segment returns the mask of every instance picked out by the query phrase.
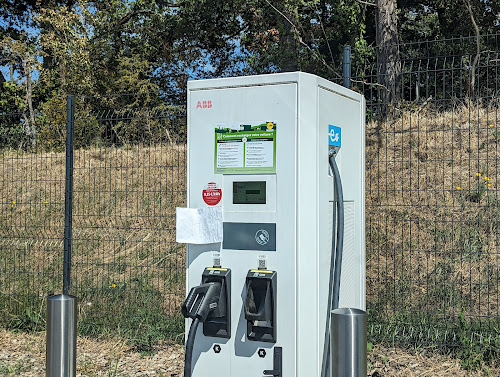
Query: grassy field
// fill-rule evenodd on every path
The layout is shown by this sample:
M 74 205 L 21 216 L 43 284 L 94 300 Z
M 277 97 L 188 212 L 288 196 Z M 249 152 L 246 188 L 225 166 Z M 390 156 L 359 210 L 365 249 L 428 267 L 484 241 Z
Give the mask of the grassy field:
M 99 147 L 77 150 L 74 155 L 73 236 L 72 293 L 80 299 L 79 328 L 85 334 L 118 330 L 148 347 L 156 340 L 164 336 L 175 337 L 180 331 L 182 322 L 177 311 L 184 296 L 184 248 L 175 243 L 175 207 L 185 205 L 185 146 L 172 144 L 114 147 Z M 0 214 L 0 309 L 9 327 L 34 328 L 43 325 L 45 298 L 48 294 L 61 292 L 64 230 L 65 153 L 24 154 L 18 151 L 2 151 L 0 166 L 3 172 L 0 182 L 1 209 Z

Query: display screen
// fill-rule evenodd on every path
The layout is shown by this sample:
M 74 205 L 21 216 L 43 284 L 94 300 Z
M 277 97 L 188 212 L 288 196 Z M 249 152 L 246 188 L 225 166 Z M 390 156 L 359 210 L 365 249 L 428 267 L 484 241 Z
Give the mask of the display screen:
M 233 182 L 233 204 L 266 204 L 266 181 L 247 181 L 245 182 Z

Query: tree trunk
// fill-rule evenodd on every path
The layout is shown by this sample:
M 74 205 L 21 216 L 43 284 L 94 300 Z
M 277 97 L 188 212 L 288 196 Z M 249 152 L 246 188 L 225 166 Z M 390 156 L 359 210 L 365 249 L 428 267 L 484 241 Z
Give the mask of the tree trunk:
M 398 83 L 401 72 L 401 66 L 399 54 L 398 37 L 397 8 L 395 0 L 377 0 L 376 21 L 376 37 L 378 46 L 377 53 L 379 84 L 384 85 L 381 89 L 382 112 L 385 116 L 389 107 L 400 98 L 400 91 Z
M 32 148 L 35 148 L 36 144 L 36 133 L 34 112 L 33 108 L 32 93 L 32 83 L 31 68 L 29 67 L 27 62 L 23 62 L 24 67 L 26 80 L 26 98 L 28 106 L 29 114 L 29 122 L 26 132 Z

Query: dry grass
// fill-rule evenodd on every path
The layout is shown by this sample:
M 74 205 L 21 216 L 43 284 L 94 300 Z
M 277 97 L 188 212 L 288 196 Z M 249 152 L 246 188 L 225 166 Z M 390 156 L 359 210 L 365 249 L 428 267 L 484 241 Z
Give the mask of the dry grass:
M 153 147 L 105 148 L 88 151 L 80 151 L 75 156 L 75 174 L 74 245 L 75 251 L 74 260 L 77 279 L 82 280 L 91 285 L 99 285 L 105 279 L 108 286 L 115 285 L 119 286 L 130 280 L 131 276 L 139 274 L 142 281 L 146 280 L 163 294 L 180 292 L 184 289 L 178 284 L 172 285 L 169 281 L 176 269 L 182 268 L 184 261 L 184 254 L 175 242 L 175 208 L 185 204 L 185 145 L 158 145 Z M 89 256 L 88 245 L 92 245 L 92 251 Z
M 410 351 L 397 348 L 390 348 L 382 346 L 376 346 L 368 355 L 369 376 L 376 377 L 463 377 L 491 377 L 500 375 L 500 369 L 489 366 L 483 366 L 477 371 L 467 370 L 460 366 L 460 361 L 441 355 L 436 355 L 433 351 L 426 352 L 426 350 L 414 350 Z
M 148 376 L 167 377 L 182 376 L 184 349 L 179 345 L 164 343 L 158 345 L 153 355 L 146 355 L 132 350 L 123 339 L 116 338 L 104 339 L 91 339 L 80 336 L 77 341 L 77 377 L 120 376 Z M 34 334 L 16 333 L 0 330 L 0 375 L 7 376 L 39 377 L 45 374 L 45 334 L 41 333 Z
M 368 295 L 377 301 L 385 299 L 389 316 L 394 309 L 410 312 L 430 312 L 444 316 L 455 316 L 462 310 L 467 316 L 498 315 L 500 298 L 498 268 L 500 239 L 497 235 L 500 221 L 500 201 L 498 195 L 500 174 L 497 164 L 500 158 L 500 126 L 497 107 L 469 106 L 461 105 L 444 112 L 427 109 L 403 112 L 400 117 L 382 123 L 372 122 L 367 125 L 367 169 L 366 173 L 367 201 L 367 261 Z
M 104 339 L 92 339 L 79 337 L 77 343 L 77 377 L 118 376 L 130 377 L 143 376 L 173 377 L 182 375 L 184 351 L 182 346 L 165 343 L 157 345 L 153 355 L 145 355 L 131 349 L 123 340 L 118 338 Z M 445 356 L 437 356 L 431 352 L 420 350 L 407 351 L 396 348 L 389 348 L 381 346 L 375 346 L 373 350 L 368 353 L 368 375 L 375 377 L 488 377 L 500 375 L 500 369 L 484 366 L 478 371 L 469 371 L 462 368 L 459 361 L 451 359 Z M 0 330 L 0 375 L 10 376 L 38 377 L 45 374 L 45 335 L 41 333 L 32 334 L 16 333 Z

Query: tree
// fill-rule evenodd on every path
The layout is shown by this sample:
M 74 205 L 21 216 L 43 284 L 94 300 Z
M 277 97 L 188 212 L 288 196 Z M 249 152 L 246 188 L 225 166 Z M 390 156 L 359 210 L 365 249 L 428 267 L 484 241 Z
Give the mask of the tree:
M 417 41 L 465 36 L 476 33 L 472 27 L 468 7 L 463 0 L 398 0 L 398 7 L 401 11 L 400 24 L 401 26 L 400 31 L 401 39 L 406 42 L 413 41 Z M 475 19 L 483 34 L 488 33 L 496 33 L 498 30 L 498 16 L 500 13 L 500 0 L 470 0 L 470 5 Z
M 9 37 L 4 37 L 1 42 L 3 46 L 3 62 L 7 61 L 11 67 L 20 67 L 21 73 L 23 80 L 23 84 L 27 109 L 23 109 L 25 135 L 31 147 L 35 147 L 36 143 L 36 135 L 35 116 L 33 102 L 33 87 L 32 72 L 39 68 L 36 52 L 36 48 L 32 40 L 28 38 L 23 41 L 15 40 Z
M 261 73 L 294 70 L 299 70 L 314 73 L 329 79 L 338 80 L 340 76 L 343 45 L 349 44 L 360 48 L 366 45 L 365 34 L 365 12 L 364 5 L 356 2 L 346 2 L 342 0 L 289 0 L 281 2 L 272 2 L 268 0 L 255 0 L 244 3 L 248 6 L 242 14 L 245 27 L 242 34 L 242 44 L 245 48 L 249 71 Z
M 22 117 L 18 112 L 20 108 L 24 108 L 24 101 L 25 99 L 22 92 L 17 84 L 7 81 L 3 82 L 0 82 L 0 148 L 10 147 L 15 148 L 19 147 L 23 142 L 25 138 L 24 136 L 25 132 L 22 126 Z
M 383 113 L 388 109 L 385 105 L 389 105 L 398 100 L 400 94 L 398 82 L 401 72 L 401 66 L 399 54 L 399 42 L 397 9 L 396 0 L 377 0 L 376 15 L 376 28 L 377 52 L 377 61 L 379 76 L 379 82 L 383 87 L 381 90 L 381 97 Z

